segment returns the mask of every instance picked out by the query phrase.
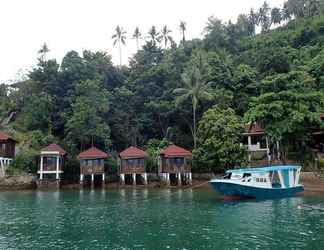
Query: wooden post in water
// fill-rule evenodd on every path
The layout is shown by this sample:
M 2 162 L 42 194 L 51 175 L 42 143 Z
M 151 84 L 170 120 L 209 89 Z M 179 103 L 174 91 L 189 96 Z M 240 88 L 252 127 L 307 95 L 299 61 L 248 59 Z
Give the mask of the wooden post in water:
M 178 175 L 178 186 L 181 186 L 181 173 L 180 172 L 176 175 Z
M 120 180 L 122 185 L 125 185 L 125 174 L 120 174 Z
M 91 188 L 95 187 L 94 186 L 94 175 L 92 172 L 91 177 Z
M 105 185 L 105 173 L 103 173 L 102 176 L 102 187 L 106 186 Z
M 132 176 L 133 181 L 133 185 L 136 185 L 136 173 L 133 173 Z

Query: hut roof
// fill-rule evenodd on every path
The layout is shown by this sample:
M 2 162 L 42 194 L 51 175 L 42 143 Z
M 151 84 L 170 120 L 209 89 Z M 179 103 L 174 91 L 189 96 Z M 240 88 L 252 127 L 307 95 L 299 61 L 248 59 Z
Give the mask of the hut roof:
M 130 147 L 126 149 L 119 154 L 121 158 L 143 158 L 147 157 L 147 153 L 144 151 L 140 149 L 133 146 L 130 146 Z
M 264 134 L 265 131 L 264 130 L 260 125 L 259 123 L 255 122 L 254 122 L 250 124 L 245 127 L 245 133 L 242 134 L 249 135 L 257 135 Z
M 100 150 L 95 147 L 92 147 L 87 150 L 80 153 L 78 156 L 79 159 L 88 159 L 103 158 L 107 158 L 108 156 L 108 154 Z
M 2 141 L 11 140 L 16 142 L 16 140 L 9 136 L 9 135 L 2 131 L 0 131 L 0 140 Z
M 178 156 L 181 157 L 188 156 L 192 156 L 192 153 L 189 151 L 181 147 L 175 145 L 171 145 L 169 146 L 160 152 L 160 155 L 163 155 L 167 157 L 174 157 Z
M 66 153 L 64 149 L 63 149 L 58 145 L 54 143 L 53 143 L 49 145 L 44 148 L 41 149 L 41 152 L 49 152 L 47 151 L 55 152 L 59 152 L 60 155 L 65 155 Z

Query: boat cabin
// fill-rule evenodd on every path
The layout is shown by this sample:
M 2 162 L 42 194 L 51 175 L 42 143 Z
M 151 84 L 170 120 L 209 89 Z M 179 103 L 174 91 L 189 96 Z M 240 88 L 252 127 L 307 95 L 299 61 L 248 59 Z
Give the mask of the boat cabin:
M 4 177 L 6 169 L 10 164 L 15 155 L 15 146 L 17 142 L 17 141 L 4 132 L 0 131 L 0 177 Z
M 94 186 L 95 176 L 101 175 L 102 184 L 106 183 L 105 182 L 105 175 L 104 162 L 105 160 L 108 156 L 108 154 L 100 150 L 95 147 L 91 147 L 91 148 L 85 151 L 81 152 L 78 156 L 78 158 L 80 162 L 80 183 L 82 186 L 84 182 L 86 177 L 89 176 L 91 177 L 91 186 Z
M 54 143 L 53 143 L 40 150 L 40 161 L 38 173 L 40 182 L 44 181 L 47 182 L 51 180 L 56 180 L 57 182 L 60 181 L 60 176 L 63 172 L 63 170 L 65 159 L 66 153 L 64 149 L 63 149 L 58 145 Z
M 233 183 L 256 187 L 269 188 L 289 188 L 299 186 L 300 174 L 301 168 L 300 166 L 286 165 L 281 166 L 276 166 L 257 168 L 242 169 L 232 170 L 227 171 L 224 179 L 229 179 L 229 181 Z
M 146 163 L 147 156 L 146 152 L 138 148 L 132 146 L 122 151 L 119 155 L 119 173 L 120 179 L 122 184 L 125 184 L 125 178 L 130 177 L 131 177 L 132 183 L 134 185 L 136 185 L 137 181 L 141 180 L 143 184 L 147 185 L 147 178 L 146 167 L 145 163 Z
M 158 170 L 160 176 L 168 185 L 172 182 L 177 182 L 178 185 L 185 183 L 191 184 L 192 182 L 191 164 L 192 160 L 192 153 L 184 148 L 175 145 L 171 145 L 166 148 L 160 152 L 158 162 L 159 169 Z

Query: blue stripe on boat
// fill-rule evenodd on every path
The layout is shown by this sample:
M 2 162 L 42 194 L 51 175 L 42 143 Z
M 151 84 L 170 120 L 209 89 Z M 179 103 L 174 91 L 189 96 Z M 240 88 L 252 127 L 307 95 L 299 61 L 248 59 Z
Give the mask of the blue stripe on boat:
M 303 186 L 299 186 L 287 188 L 262 188 L 258 187 L 248 186 L 232 183 L 216 182 L 212 182 L 211 180 L 210 184 L 213 188 L 213 189 L 226 196 L 238 196 L 250 198 L 264 199 L 273 198 L 279 198 L 293 196 L 304 191 L 304 190 Z

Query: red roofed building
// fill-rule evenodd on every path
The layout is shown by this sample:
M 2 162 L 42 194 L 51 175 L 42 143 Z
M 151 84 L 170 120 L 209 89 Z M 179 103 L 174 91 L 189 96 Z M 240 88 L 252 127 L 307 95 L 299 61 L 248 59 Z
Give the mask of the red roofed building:
M 15 140 L 7 134 L 4 132 L 0 131 L 0 177 L 4 177 L 6 169 L 10 164 L 15 155 L 15 148 L 16 140 Z
M 312 141 L 311 139 L 310 147 L 316 152 L 324 153 L 324 130 L 320 128 L 316 128 L 312 133 Z M 320 116 L 321 121 L 324 122 L 324 113 L 321 113 Z
M 247 148 L 249 160 L 251 165 L 257 165 L 268 164 L 271 160 L 269 147 L 268 142 L 268 140 L 265 134 L 265 131 L 259 123 L 255 122 L 254 122 L 247 125 L 243 134 L 243 143 Z
M 7 134 L 4 132 L 0 131 L 0 157 L 11 158 L 13 158 L 15 155 L 15 148 L 16 140 L 15 140 Z
M 78 155 L 78 159 L 80 160 L 80 182 L 82 185 L 85 177 L 86 176 L 91 176 L 91 183 L 93 186 L 94 182 L 95 175 L 102 175 L 102 183 L 104 184 L 105 180 L 104 161 L 108 156 L 108 154 L 100 150 L 95 147 L 91 147 L 91 148 L 87 150 L 82 152 Z
M 192 153 L 185 149 L 175 145 L 171 145 L 166 148 L 160 152 L 159 161 L 159 174 L 169 185 L 171 181 L 176 181 L 180 186 L 182 182 L 188 182 L 190 185 L 192 181 L 191 168 Z
M 63 173 L 63 169 L 64 165 L 66 152 L 58 145 L 54 143 L 53 143 L 40 150 L 40 163 L 38 172 L 40 181 L 39 184 L 41 184 L 44 179 L 45 176 L 47 181 L 51 180 L 51 176 L 55 176 L 55 179 L 58 185 L 58 183 L 60 179 L 60 175 Z
M 132 146 L 122 151 L 119 155 L 120 159 L 119 164 L 119 173 L 122 184 L 125 184 L 125 179 L 126 175 L 131 175 L 132 182 L 135 186 L 137 178 L 135 177 L 139 176 L 142 177 L 144 185 L 145 184 L 147 184 L 147 175 L 145 165 L 145 163 L 147 156 L 146 152 L 140 149 L 133 146 Z

